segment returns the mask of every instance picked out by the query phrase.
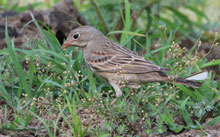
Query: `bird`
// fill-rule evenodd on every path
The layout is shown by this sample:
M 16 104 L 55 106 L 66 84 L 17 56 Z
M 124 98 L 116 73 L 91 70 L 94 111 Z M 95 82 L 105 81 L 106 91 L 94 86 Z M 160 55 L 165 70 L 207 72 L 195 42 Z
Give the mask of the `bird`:
M 129 87 L 137 87 L 142 84 L 145 84 L 151 82 L 164 82 L 182 84 L 191 87 L 195 88 L 199 87 L 203 84 L 196 80 L 202 80 L 206 79 L 208 74 L 207 72 L 203 72 L 190 76 L 186 78 L 175 78 L 173 79 L 165 73 L 169 70 L 159 66 L 145 59 L 144 57 L 140 56 L 131 50 L 116 43 L 104 36 L 102 32 L 91 26 L 85 25 L 87 26 L 82 26 L 75 29 L 70 32 L 67 38 L 62 46 L 62 50 L 71 46 L 78 47 L 82 49 L 84 53 L 84 59 L 90 69 L 97 75 L 105 79 L 112 86 L 115 91 L 116 95 L 118 98 L 122 96 L 122 92 L 121 89 L 123 84 Z

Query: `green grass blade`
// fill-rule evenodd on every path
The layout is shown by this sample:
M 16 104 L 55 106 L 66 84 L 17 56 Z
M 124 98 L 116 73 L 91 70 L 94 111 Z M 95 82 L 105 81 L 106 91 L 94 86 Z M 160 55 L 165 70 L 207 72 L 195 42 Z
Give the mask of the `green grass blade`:
M 193 123 L 186 109 L 186 104 L 189 99 L 189 97 L 187 97 L 181 104 L 181 106 L 179 108 L 181 117 L 183 118 L 187 126 L 188 127 L 192 128 L 196 126 L 193 125 Z
M 174 13 L 175 16 L 176 14 L 176 18 L 177 17 L 181 20 L 183 21 L 181 22 L 185 22 L 188 26 L 191 31 L 194 32 L 191 21 L 188 19 L 188 17 L 179 11 L 173 8 L 174 7 L 165 6 L 163 7 L 169 10 Z
M 182 90 L 185 94 L 189 95 L 192 99 L 197 100 L 197 98 L 189 89 L 182 85 L 178 84 L 176 84 L 177 87 Z
M 23 89 L 21 82 L 19 85 L 19 88 L 16 95 L 17 98 L 20 98 L 22 94 L 22 87 Z
M 31 111 L 28 112 L 30 113 L 38 119 L 39 119 L 41 123 L 45 126 L 48 133 L 49 137 L 53 137 L 52 133 L 51 133 L 49 125 L 47 124 L 45 120 L 44 120 L 40 117 Z
M 171 47 L 173 45 L 166 45 L 168 46 L 163 46 L 159 48 L 155 49 L 151 51 L 152 54 L 165 50 Z
M 205 13 L 204 11 L 200 10 L 199 9 L 192 6 L 186 5 L 184 7 L 190 10 L 196 14 L 199 19 L 199 15 L 201 17 L 204 17 L 209 24 L 209 19 Z M 199 22 L 200 20 L 200 23 L 202 18 L 200 18 Z
M 53 85 L 54 86 L 56 86 L 62 89 L 65 87 L 60 84 L 51 80 L 48 79 L 48 78 L 44 80 L 43 83 L 49 83 Z
M 220 124 L 220 116 L 218 116 L 216 117 L 210 121 L 208 123 L 209 126 L 214 126 L 218 124 L 219 122 Z
M 196 48 L 197 47 L 200 40 L 201 36 L 200 36 L 195 43 L 188 53 L 190 55 L 192 55 L 193 52 Z
M 151 36 L 147 35 L 146 36 L 146 53 L 144 57 L 147 58 L 151 56 L 152 55 L 150 50 L 151 44 Z
M 36 54 L 43 55 L 42 53 L 45 53 L 44 56 L 48 56 L 49 55 L 47 54 L 52 55 L 63 62 L 68 62 L 67 58 L 59 53 L 57 53 L 53 51 L 42 49 L 34 49 L 30 51 L 20 49 L 16 49 L 16 51 L 18 51 L 22 52 L 26 54 L 28 54 L 32 56 L 35 56 Z
M 5 29 L 5 33 L 6 41 L 8 49 L 8 51 L 12 60 L 13 64 L 15 65 L 15 69 L 18 76 L 22 84 L 25 91 L 29 98 L 31 98 L 32 97 L 30 89 L 27 82 L 25 78 L 25 75 L 22 69 L 21 63 L 20 65 L 16 54 L 16 53 L 14 49 L 14 43 L 13 39 L 11 44 L 8 33 L 7 23 L 7 19 L 6 18 Z
M 30 63 L 29 67 L 30 65 L 29 71 L 29 75 L 28 73 L 29 79 L 29 87 L 32 88 L 32 85 L 34 77 L 34 72 L 35 68 L 33 60 L 33 57 L 30 57 Z
M 131 26 L 132 22 L 131 21 L 130 8 L 130 4 L 128 0 L 124 0 L 125 6 L 125 16 L 124 29 L 122 30 L 126 31 L 130 31 L 131 30 Z M 124 45 L 124 43 L 127 37 L 127 34 L 123 33 L 122 32 L 120 43 L 122 45 Z
M 92 94 L 96 89 L 96 82 L 91 71 L 89 69 L 88 71 L 87 75 L 88 74 L 89 83 L 90 85 L 89 90 Z
M 12 100 L 10 96 L 7 92 L 4 85 L 3 84 L 1 76 L 1 72 L 0 74 L 0 95 L 4 95 L 3 96 L 6 100 L 7 101 L 10 103 L 8 104 L 13 103 L 10 105 L 14 106 L 15 105 L 13 100 Z
M 220 59 L 216 59 L 218 60 L 214 60 L 202 65 L 200 68 L 204 68 L 214 66 L 220 65 Z
M 131 35 L 143 37 L 147 37 L 143 34 L 142 34 L 135 32 L 125 31 L 127 30 L 122 31 L 118 30 L 119 31 L 112 31 L 107 34 L 107 35 L 114 34 L 118 34 L 119 33 Z

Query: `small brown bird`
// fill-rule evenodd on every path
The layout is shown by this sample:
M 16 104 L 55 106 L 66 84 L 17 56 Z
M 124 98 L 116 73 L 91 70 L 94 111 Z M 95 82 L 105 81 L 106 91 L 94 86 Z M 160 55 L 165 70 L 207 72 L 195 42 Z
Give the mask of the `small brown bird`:
M 171 79 L 168 75 L 164 73 L 167 69 L 156 65 L 149 61 L 138 55 L 132 51 L 115 43 L 104 36 L 101 32 L 94 28 L 90 26 L 82 26 L 71 31 L 68 37 L 62 47 L 62 49 L 66 48 L 70 46 L 75 46 L 81 48 L 84 52 L 84 58 L 86 62 L 92 71 L 96 74 L 106 79 L 109 83 L 114 89 L 118 98 L 122 95 L 121 88 L 122 85 L 127 85 L 131 87 L 137 86 L 143 84 L 150 82 L 162 82 L 177 83 L 185 85 L 192 87 L 200 87 L 201 83 L 194 80 L 201 80 L 206 79 L 208 72 L 203 72 L 198 74 L 187 78 L 179 78 Z M 203 78 L 197 78 L 201 76 Z

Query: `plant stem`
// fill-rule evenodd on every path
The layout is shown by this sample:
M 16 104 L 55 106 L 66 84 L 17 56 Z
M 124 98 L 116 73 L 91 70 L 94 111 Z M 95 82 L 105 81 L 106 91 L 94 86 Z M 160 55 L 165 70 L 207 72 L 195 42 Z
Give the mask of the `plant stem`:
M 101 13 L 99 8 L 94 1 L 95 0 L 91 0 L 91 4 L 94 8 L 99 19 L 104 28 L 106 33 L 110 32 L 109 31 L 106 23 Z

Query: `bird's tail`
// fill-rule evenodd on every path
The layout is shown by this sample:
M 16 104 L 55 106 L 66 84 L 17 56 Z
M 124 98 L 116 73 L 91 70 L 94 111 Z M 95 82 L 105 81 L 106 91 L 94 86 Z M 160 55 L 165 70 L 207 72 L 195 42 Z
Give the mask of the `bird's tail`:
M 200 87 L 202 84 L 201 82 L 198 82 L 198 80 L 204 80 L 208 78 L 208 72 L 204 71 L 205 72 L 199 72 L 201 73 L 194 74 L 188 77 L 184 78 L 178 78 L 173 81 L 175 81 L 174 83 L 182 84 L 185 85 L 196 88 Z
M 184 85 L 195 88 L 201 87 L 202 83 L 195 80 L 189 80 L 182 78 L 178 78 L 174 80 L 176 81 L 173 83 L 176 83 Z

